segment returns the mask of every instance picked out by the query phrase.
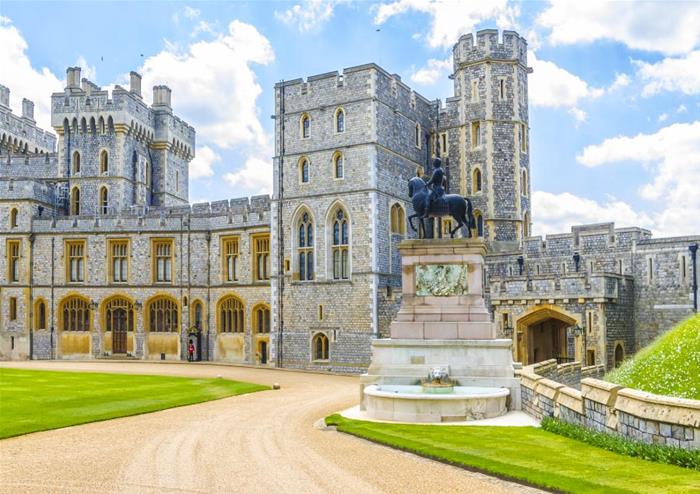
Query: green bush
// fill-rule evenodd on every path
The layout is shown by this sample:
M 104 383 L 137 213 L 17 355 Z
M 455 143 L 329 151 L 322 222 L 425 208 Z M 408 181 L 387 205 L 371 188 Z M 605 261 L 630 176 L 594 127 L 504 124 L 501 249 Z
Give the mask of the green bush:
M 541 423 L 542 429 L 551 432 L 620 454 L 656 462 L 670 464 L 700 471 L 700 450 L 688 450 L 665 445 L 649 444 L 628 439 L 621 436 L 594 431 L 577 425 L 567 423 L 546 416 Z
M 622 365 L 605 376 L 605 380 L 628 387 L 656 394 L 700 400 L 700 314 L 689 318 L 663 334 L 633 357 L 625 361 Z

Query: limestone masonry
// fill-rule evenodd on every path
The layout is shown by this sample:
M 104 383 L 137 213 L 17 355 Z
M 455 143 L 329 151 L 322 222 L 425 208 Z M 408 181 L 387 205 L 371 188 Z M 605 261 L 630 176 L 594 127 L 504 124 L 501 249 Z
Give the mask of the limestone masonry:
M 397 244 L 416 235 L 408 227 L 407 181 L 441 156 L 448 176 L 448 191 L 469 197 L 475 206 L 476 233 L 487 245 L 484 282 L 487 311 L 496 323 L 499 338 L 513 338 L 513 359 L 527 365 L 550 359 L 611 367 L 696 310 L 693 281 L 698 266 L 690 248 L 700 242 L 700 236 L 653 239 L 650 231 L 604 224 L 573 226 L 568 234 L 531 237 L 527 42 L 513 31 L 485 30 L 461 37 L 453 48 L 453 95 L 444 101 L 429 101 L 386 70 L 372 63 L 275 85 L 274 195 L 198 204 L 188 204 L 188 167 L 195 154 L 195 129 L 174 114 L 168 86 L 154 86 L 151 106 L 143 101 L 140 75 L 132 71 L 129 89 L 116 86 L 111 93 L 80 77 L 80 67 L 68 67 L 65 91 L 51 95 L 53 134 L 35 126 L 33 102 L 24 99 L 20 118 L 9 109 L 10 89 L 0 86 L 0 359 L 132 358 L 185 360 L 192 341 L 197 359 L 357 373 L 370 365 L 370 340 L 387 336 L 401 299 L 401 260 Z

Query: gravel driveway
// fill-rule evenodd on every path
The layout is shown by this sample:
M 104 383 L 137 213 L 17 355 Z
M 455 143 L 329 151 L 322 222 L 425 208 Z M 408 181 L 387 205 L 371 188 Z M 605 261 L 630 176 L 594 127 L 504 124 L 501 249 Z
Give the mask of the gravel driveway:
M 337 432 L 320 430 L 312 426 L 319 418 L 357 403 L 359 378 L 217 365 L 126 362 L 6 362 L 1 366 L 57 370 L 99 371 L 203 377 L 222 377 L 264 384 L 281 383 L 282 390 L 260 392 L 147 414 L 32 434 L 0 441 L 0 492 L 157 492 L 374 493 L 494 493 L 539 491 L 403 453 Z

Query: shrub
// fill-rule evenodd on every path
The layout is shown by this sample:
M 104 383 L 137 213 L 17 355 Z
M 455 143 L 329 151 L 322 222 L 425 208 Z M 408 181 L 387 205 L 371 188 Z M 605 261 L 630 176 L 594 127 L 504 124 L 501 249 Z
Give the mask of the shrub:
M 589 444 L 616 453 L 651 461 L 679 466 L 700 471 L 700 450 L 688 450 L 665 445 L 649 444 L 628 439 L 622 436 L 593 431 L 584 427 L 563 422 L 557 419 L 546 417 L 542 420 L 541 425 L 544 430 Z

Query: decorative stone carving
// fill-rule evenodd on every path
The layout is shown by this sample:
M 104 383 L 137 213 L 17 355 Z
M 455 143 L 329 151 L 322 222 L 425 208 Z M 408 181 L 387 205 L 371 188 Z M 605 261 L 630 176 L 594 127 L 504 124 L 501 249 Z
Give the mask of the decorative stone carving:
M 441 297 L 462 295 L 468 293 L 467 278 L 468 272 L 466 264 L 433 264 L 427 265 L 419 264 L 415 266 L 416 292 L 416 296 L 439 296 Z

